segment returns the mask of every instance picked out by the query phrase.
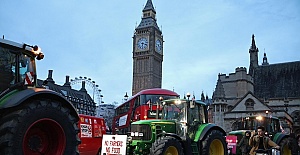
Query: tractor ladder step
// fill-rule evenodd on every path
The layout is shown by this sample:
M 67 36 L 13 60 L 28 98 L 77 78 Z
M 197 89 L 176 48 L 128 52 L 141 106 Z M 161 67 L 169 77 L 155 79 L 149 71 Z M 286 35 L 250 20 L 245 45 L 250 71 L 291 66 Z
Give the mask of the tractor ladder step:
M 192 151 L 192 155 L 199 155 L 199 152 L 198 147 L 196 142 L 192 142 L 191 145 Z

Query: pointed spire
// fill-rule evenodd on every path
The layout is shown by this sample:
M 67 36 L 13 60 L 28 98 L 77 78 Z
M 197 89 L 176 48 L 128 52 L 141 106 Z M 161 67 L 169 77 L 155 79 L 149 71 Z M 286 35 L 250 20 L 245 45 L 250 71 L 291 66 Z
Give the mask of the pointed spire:
M 147 0 L 147 2 L 143 10 L 143 12 L 151 10 L 156 13 L 156 12 L 153 6 L 152 0 Z
M 263 61 L 262 65 L 269 65 L 267 58 L 266 53 L 264 53 Z
M 142 20 L 136 29 L 137 31 L 137 29 L 141 29 L 145 28 L 154 27 L 158 30 L 159 30 L 159 28 L 156 22 L 156 12 L 153 6 L 152 0 L 147 0 L 147 2 L 142 12 L 143 12 Z
M 249 50 L 250 56 L 250 64 L 249 69 L 249 73 L 252 77 L 254 74 L 255 67 L 256 69 L 258 66 L 258 53 L 259 51 L 257 47 L 256 46 L 254 37 L 255 37 L 253 33 L 252 38 L 252 42 L 251 46 Z
M 204 92 L 202 90 L 201 97 L 201 101 L 203 101 L 204 103 L 205 99 Z
M 254 37 L 255 37 L 253 33 L 252 38 L 251 50 L 252 49 L 254 49 L 255 51 L 256 47 L 255 41 Z
M 221 84 L 220 73 L 218 79 L 217 83 L 216 88 L 213 94 L 213 100 L 218 99 L 224 99 L 225 97 L 225 93 L 224 88 L 222 82 Z

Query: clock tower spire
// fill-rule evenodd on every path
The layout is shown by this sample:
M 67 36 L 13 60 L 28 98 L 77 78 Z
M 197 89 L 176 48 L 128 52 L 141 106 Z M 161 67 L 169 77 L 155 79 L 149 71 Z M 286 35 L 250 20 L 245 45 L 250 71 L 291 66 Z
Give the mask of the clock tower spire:
M 259 51 L 257 47 L 256 46 L 254 37 L 255 37 L 253 33 L 252 38 L 252 42 L 251 46 L 249 50 L 250 56 L 250 60 L 249 73 L 252 77 L 254 73 L 254 69 L 258 67 L 258 53 Z
M 152 0 L 147 0 L 146 4 L 143 10 L 142 9 L 143 15 L 140 24 L 136 28 L 133 37 L 133 76 L 132 91 L 132 95 L 133 95 L 144 89 L 155 88 L 161 88 L 162 82 L 162 72 L 163 50 L 163 37 L 162 32 L 157 25 L 156 12 L 153 6 Z

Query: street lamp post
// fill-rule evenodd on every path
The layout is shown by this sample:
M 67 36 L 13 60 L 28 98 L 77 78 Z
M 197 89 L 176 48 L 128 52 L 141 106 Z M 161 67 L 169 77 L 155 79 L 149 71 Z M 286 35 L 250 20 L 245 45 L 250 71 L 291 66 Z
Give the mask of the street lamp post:
M 188 101 L 190 97 L 190 95 L 189 91 L 186 95 L 187 95 Z
M 124 101 L 126 102 L 128 98 L 127 91 L 126 94 L 124 96 Z

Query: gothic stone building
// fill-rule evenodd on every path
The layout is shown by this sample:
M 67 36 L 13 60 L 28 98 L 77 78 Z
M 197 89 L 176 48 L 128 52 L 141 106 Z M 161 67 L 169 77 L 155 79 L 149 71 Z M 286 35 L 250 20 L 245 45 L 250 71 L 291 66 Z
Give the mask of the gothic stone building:
M 236 119 L 253 115 L 266 115 L 275 116 L 280 119 L 284 129 L 287 133 L 291 132 L 300 133 L 300 61 L 275 64 L 269 64 L 267 60 L 266 53 L 264 53 L 263 63 L 259 66 L 258 61 L 258 53 L 259 51 L 255 43 L 254 35 L 252 35 L 252 43 L 249 50 L 250 58 L 250 64 L 248 74 L 245 67 L 240 67 L 236 68 L 235 73 L 230 73 L 229 75 L 221 74 L 218 75 L 218 79 L 215 90 L 213 94 L 213 102 L 210 109 L 210 112 L 212 116 L 211 121 L 223 127 L 228 133 L 232 128 Z
M 147 0 L 147 2 L 143 10 L 143 14 L 142 19 L 140 23 L 135 29 L 133 40 L 133 73 L 132 96 L 144 89 L 155 88 L 161 88 L 162 78 L 162 72 L 163 50 L 163 39 L 162 32 L 157 25 L 156 18 L 156 12 L 154 8 L 151 0 Z

